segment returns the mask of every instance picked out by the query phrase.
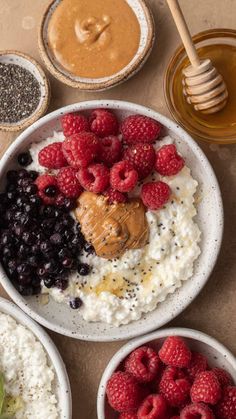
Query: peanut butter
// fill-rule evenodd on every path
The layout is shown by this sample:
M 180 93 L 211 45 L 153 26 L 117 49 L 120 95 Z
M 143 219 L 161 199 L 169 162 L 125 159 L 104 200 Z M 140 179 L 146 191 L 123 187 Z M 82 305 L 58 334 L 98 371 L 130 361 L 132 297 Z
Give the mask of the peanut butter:
M 75 211 L 76 219 L 80 222 L 82 231 L 87 241 L 91 243 L 94 247 L 97 255 L 104 258 L 113 258 L 121 256 L 126 250 L 142 248 L 147 242 L 149 234 L 148 226 L 145 214 L 145 209 L 140 199 L 137 198 L 131 199 L 126 203 L 119 203 L 110 205 L 105 197 L 101 195 L 97 195 L 90 192 L 83 192 L 77 201 L 78 206 Z
M 71 73 L 77 76 L 91 78 L 100 78 L 113 75 L 118 72 L 130 62 L 138 50 L 140 39 L 140 26 L 136 15 L 128 4 L 126 0 L 61 0 L 50 18 L 48 26 L 48 43 L 53 55 L 61 66 Z

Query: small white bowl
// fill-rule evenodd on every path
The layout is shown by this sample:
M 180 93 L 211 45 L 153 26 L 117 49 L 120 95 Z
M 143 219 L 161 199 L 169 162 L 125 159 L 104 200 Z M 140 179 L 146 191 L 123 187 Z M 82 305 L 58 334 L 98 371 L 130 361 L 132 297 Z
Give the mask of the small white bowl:
M 181 287 L 167 297 L 165 301 L 158 304 L 157 308 L 151 312 L 144 314 L 139 320 L 117 327 L 103 323 L 85 322 L 76 310 L 70 310 L 69 305 L 56 303 L 52 298 L 47 305 L 40 304 L 36 297 L 25 297 L 20 295 L 6 275 L 4 271 L 0 266 L 0 280 L 2 285 L 11 297 L 27 314 L 46 327 L 64 335 L 90 341 L 108 341 L 128 339 L 154 330 L 161 327 L 175 317 L 187 307 L 199 293 L 207 281 L 215 264 L 221 245 L 223 226 L 223 210 L 220 190 L 213 169 L 202 151 L 186 132 L 175 123 L 162 115 L 148 108 L 128 102 L 111 100 L 95 100 L 75 104 L 67 106 L 47 115 L 23 132 L 7 150 L 0 162 L 0 190 L 3 186 L 6 172 L 16 164 L 16 156 L 21 152 L 27 150 L 32 142 L 38 142 L 53 134 L 54 130 L 61 130 L 60 117 L 70 112 L 77 112 L 81 111 L 86 114 L 94 108 L 109 108 L 115 111 L 120 120 L 131 114 L 142 114 L 158 120 L 164 127 L 163 131 L 164 135 L 171 135 L 175 140 L 179 150 L 185 156 L 187 164 L 191 169 L 193 177 L 199 181 L 198 206 L 198 212 L 196 219 L 202 232 L 201 247 L 202 252 L 194 266 L 194 273 L 192 277 L 183 283 Z
M 57 61 L 53 56 L 48 45 L 47 36 L 49 20 L 52 14 L 58 5 L 63 0 L 52 0 L 44 12 L 40 27 L 39 38 L 39 51 L 46 66 L 53 76 L 68 86 L 87 91 L 99 91 L 108 89 L 117 85 L 127 80 L 139 71 L 144 64 L 151 53 L 155 38 L 155 30 L 153 16 L 145 0 L 126 0 L 128 4 L 132 9 L 136 16 L 140 25 L 141 34 L 139 46 L 137 51 L 130 63 L 118 72 L 108 77 L 98 78 L 92 78 L 78 77 L 65 70 Z
M 229 350 L 216 340 L 208 335 L 196 330 L 183 328 L 167 328 L 144 336 L 131 341 L 125 345 L 112 357 L 103 374 L 99 386 L 97 400 L 97 415 L 98 419 L 112 419 L 116 418 L 114 411 L 110 407 L 106 399 L 106 389 L 107 383 L 112 374 L 119 366 L 122 361 L 134 350 L 142 345 L 151 344 L 152 347 L 159 350 L 164 340 L 169 336 L 179 336 L 185 339 L 191 350 L 199 351 L 200 352 L 207 357 L 208 361 L 210 367 L 218 367 L 223 368 L 230 373 L 235 383 L 236 383 L 236 360 L 232 353 Z
M 17 131 L 22 130 L 33 124 L 37 120 L 44 115 L 48 107 L 50 99 L 50 87 L 49 82 L 42 68 L 39 63 L 30 56 L 25 54 L 18 51 L 0 51 L 0 64 L 14 64 L 24 68 L 34 75 L 40 86 L 40 94 L 41 92 L 39 103 L 37 107 L 30 116 L 14 123 L 4 123 L 0 122 L 0 130 L 7 131 Z
M 13 317 L 16 321 L 16 322 L 21 324 L 30 330 L 31 330 L 38 340 L 43 346 L 48 358 L 48 362 L 54 367 L 55 373 L 54 391 L 58 401 L 60 419 L 72 419 L 72 407 L 71 392 L 69 380 L 64 363 L 56 347 L 53 342 L 42 328 L 36 323 L 31 319 L 22 311 L 12 303 L 6 300 L 7 299 L 0 298 L 0 312 L 7 314 Z

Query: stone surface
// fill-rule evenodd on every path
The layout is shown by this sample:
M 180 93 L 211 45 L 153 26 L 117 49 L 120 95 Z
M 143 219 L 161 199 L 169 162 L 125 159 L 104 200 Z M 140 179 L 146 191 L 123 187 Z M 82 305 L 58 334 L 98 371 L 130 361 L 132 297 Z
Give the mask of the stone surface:
M 195 328 L 205 332 L 218 339 L 236 354 L 236 310 L 234 293 L 236 292 L 235 280 L 236 264 L 235 252 L 236 248 L 236 224 L 233 219 L 236 215 L 236 197 L 234 192 L 236 188 L 236 146 L 221 146 L 211 145 L 200 143 L 212 164 L 219 181 L 223 196 L 225 211 L 225 230 L 223 244 L 218 262 L 205 288 L 194 302 L 169 325 Z M 161 0 L 148 0 L 156 20 L 157 39 L 152 53 L 147 63 L 137 75 L 124 84 L 106 92 L 94 93 L 80 92 L 65 86 L 50 76 L 53 97 L 49 111 L 62 106 L 79 101 L 100 98 L 108 98 L 126 100 L 149 106 L 165 115 L 170 116 L 165 103 L 162 86 L 165 69 L 170 58 L 180 41 L 165 1 Z M 67 367 L 71 383 L 73 395 L 73 419 L 96 419 L 96 395 L 98 383 L 104 368 L 111 357 L 123 343 L 89 343 L 78 341 L 49 332 L 60 351 Z M 0 50 L 9 49 L 19 50 L 30 54 L 40 61 L 37 45 L 37 29 L 42 13 L 49 0 L 1 0 L 0 15 Z M 180 0 L 181 4 L 193 34 L 206 29 L 218 27 L 235 28 L 236 0 L 226 0 L 222 2 L 213 0 Z M 16 136 L 16 134 L 0 133 L 0 156 Z M 1 295 L 7 297 L 4 291 L 0 290 Z

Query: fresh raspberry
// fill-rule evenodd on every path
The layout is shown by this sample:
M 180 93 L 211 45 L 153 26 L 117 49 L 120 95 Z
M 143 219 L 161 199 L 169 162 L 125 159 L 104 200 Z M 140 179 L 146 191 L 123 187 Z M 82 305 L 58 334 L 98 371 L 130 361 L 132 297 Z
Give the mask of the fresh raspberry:
M 226 386 L 234 385 L 233 384 L 233 380 L 231 376 L 226 370 L 219 368 L 213 368 L 212 371 L 216 376 L 222 388 Z
M 161 395 L 157 394 L 151 394 L 145 398 L 138 410 L 137 415 L 138 419 L 165 419 L 167 414 L 167 405 L 165 400 Z
M 149 182 L 143 185 L 141 191 L 141 197 L 143 202 L 145 206 L 152 210 L 156 210 L 162 207 L 166 204 L 169 199 L 171 191 L 168 185 L 165 183 L 161 181 L 156 181 L 158 182 Z
M 176 415 L 175 416 L 171 416 L 171 418 L 169 419 L 180 419 L 180 416 Z
M 129 161 L 137 171 L 139 176 L 139 179 L 143 179 L 149 175 L 154 167 L 155 161 L 156 156 L 154 148 L 151 144 L 139 143 L 140 144 L 135 144 L 127 148 L 124 153 L 123 158 L 125 160 Z
M 143 399 L 143 391 L 141 387 L 134 378 L 134 377 L 125 372 L 119 371 L 113 374 L 109 380 L 107 384 L 106 392 L 109 404 L 115 410 L 121 413 L 124 412 L 137 410 L 141 403 Z
M 119 129 L 118 121 L 114 113 L 109 110 L 103 109 L 95 109 L 91 114 L 90 119 L 89 117 L 90 127 L 91 131 L 100 137 L 104 137 L 117 134 Z
M 203 371 L 197 375 L 192 386 L 190 394 L 192 402 L 196 403 L 201 402 L 214 405 L 218 402 L 221 396 L 221 388 L 218 380 L 214 372 L 210 371 Z
M 207 370 L 208 366 L 206 357 L 200 353 L 196 352 L 193 351 L 192 354 L 191 361 L 189 367 L 187 368 L 187 372 L 190 378 L 193 380 L 197 374 L 203 371 Z
M 89 128 L 89 124 L 87 118 L 83 115 L 76 113 L 70 113 L 65 115 L 61 118 L 61 122 L 64 135 L 67 137 L 71 136 L 71 135 L 90 130 Z
M 93 164 L 89 166 L 86 168 L 81 168 L 77 174 L 78 179 L 81 185 L 87 190 L 94 193 L 101 193 L 106 190 L 109 184 L 109 169 L 105 166 L 102 164 L 96 163 L 98 164 Z
M 59 189 L 67 198 L 77 198 L 81 193 L 83 189 L 82 188 L 77 178 L 76 173 L 77 175 L 77 171 L 75 168 L 71 167 L 65 167 L 60 170 L 57 176 L 57 181 Z
M 78 134 L 74 134 L 66 139 L 63 143 L 62 148 L 65 157 L 68 163 L 72 166 L 76 168 L 87 167 L 95 158 L 98 154 L 99 150 L 99 141 L 97 137 L 93 133 L 87 132 L 82 132 Z
M 188 400 L 190 391 L 191 385 L 187 377 L 183 371 L 175 367 L 167 367 L 162 376 L 159 387 L 160 392 L 171 406 L 181 406 Z
M 137 413 L 135 412 L 136 413 L 132 412 L 123 412 L 125 413 L 121 413 L 119 416 L 119 419 L 138 419 Z
M 124 119 L 121 125 L 121 130 L 124 140 L 127 144 L 148 143 L 152 143 L 159 137 L 161 129 L 160 123 L 153 119 L 142 115 L 131 115 Z
M 109 188 L 104 192 L 104 196 L 108 197 L 108 200 L 109 204 L 118 203 L 123 203 L 127 202 L 127 196 L 124 194 L 111 188 Z
M 155 167 L 157 172 L 164 176 L 168 176 L 175 175 L 182 169 L 185 163 L 184 159 L 177 153 L 176 146 L 173 144 L 168 144 L 170 145 L 165 145 L 158 150 L 156 156 L 156 160 Z
M 135 350 L 130 354 L 126 360 L 125 364 L 125 368 L 127 372 L 134 376 L 139 382 L 150 382 L 156 377 L 159 370 L 160 362 L 159 356 L 157 354 L 151 347 L 144 346 Z
M 159 356 L 163 363 L 167 365 L 173 366 L 181 368 L 188 367 L 190 363 L 191 359 L 191 352 L 190 350 L 183 339 L 177 336 L 168 336 L 170 337 L 166 338 L 160 350 L 159 351 Z
M 211 409 L 206 405 L 202 403 L 195 403 L 193 404 L 187 405 L 180 413 L 180 419 L 215 419 L 215 417 Z
M 117 190 L 120 192 L 128 192 L 132 190 L 136 185 L 138 180 L 138 173 L 128 161 L 120 161 L 120 162 L 113 164 L 115 165 L 111 168 L 110 177 L 110 183 L 113 189 Z
M 118 137 L 110 135 L 110 136 L 101 139 L 100 142 L 99 161 L 100 161 L 110 167 L 116 162 L 119 161 L 122 153 L 122 144 Z
M 55 142 L 51 144 L 50 144 L 42 149 L 39 153 L 38 156 L 38 160 L 40 165 L 45 167 L 49 169 L 59 169 L 67 165 L 67 162 L 64 155 L 62 151 L 62 143 L 60 142 Z
M 235 419 L 236 417 L 236 386 L 228 386 L 223 389 L 223 394 L 222 398 L 216 407 L 216 417 L 220 419 Z
M 56 192 L 57 191 L 57 180 L 55 176 L 47 174 L 41 174 L 43 175 L 39 175 L 35 181 L 36 186 L 37 184 L 38 190 L 38 194 L 41 198 L 45 204 L 49 205 L 53 205 L 55 202 L 56 197 L 57 193 L 54 195 L 56 196 L 48 196 L 45 192 L 47 188 L 51 186 L 55 187 Z

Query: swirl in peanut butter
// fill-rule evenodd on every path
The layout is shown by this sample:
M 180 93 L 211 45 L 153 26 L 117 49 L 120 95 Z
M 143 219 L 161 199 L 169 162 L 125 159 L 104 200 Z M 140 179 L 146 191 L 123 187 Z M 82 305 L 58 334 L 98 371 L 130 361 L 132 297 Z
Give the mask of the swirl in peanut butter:
M 126 250 L 133 249 L 143 248 L 148 241 L 149 231 L 145 213 L 145 209 L 140 199 L 136 198 L 131 199 L 126 203 L 109 204 L 107 198 L 101 195 L 97 195 L 90 192 L 83 192 L 77 202 L 78 206 L 75 211 L 76 219 L 80 222 L 82 231 L 87 241 L 93 245 L 98 256 L 109 259 L 110 258 L 120 257 Z
M 140 26 L 136 15 L 128 4 L 126 0 L 61 0 L 49 19 L 48 30 L 48 43 L 52 54 L 61 66 L 71 73 L 77 76 L 91 78 L 97 78 L 110 76 L 118 72 L 126 66 L 132 59 L 135 55 L 138 49 L 140 40 Z

